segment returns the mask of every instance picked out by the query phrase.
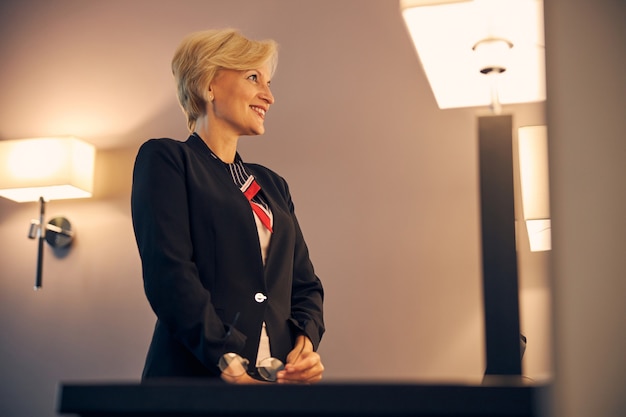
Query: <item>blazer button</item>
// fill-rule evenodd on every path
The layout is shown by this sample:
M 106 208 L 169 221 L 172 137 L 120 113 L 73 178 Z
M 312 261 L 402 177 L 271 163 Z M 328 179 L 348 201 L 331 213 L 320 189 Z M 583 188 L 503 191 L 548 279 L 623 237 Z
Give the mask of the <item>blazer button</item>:
M 260 292 L 257 292 L 254 297 L 256 302 L 259 303 L 260 303 L 264 302 L 267 298 L 267 296 Z

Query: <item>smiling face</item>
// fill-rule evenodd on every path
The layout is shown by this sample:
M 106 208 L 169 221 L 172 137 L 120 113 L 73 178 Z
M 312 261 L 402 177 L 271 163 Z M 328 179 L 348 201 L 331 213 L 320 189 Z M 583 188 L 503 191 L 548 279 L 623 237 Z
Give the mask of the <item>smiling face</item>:
M 274 102 L 274 98 L 270 90 L 269 67 L 265 66 L 257 69 L 239 71 L 226 69 L 219 70 L 209 88 L 209 94 L 214 100 L 207 102 L 207 114 L 210 120 L 209 124 L 214 129 L 219 129 L 222 134 L 239 136 L 246 135 L 260 135 L 265 132 L 264 123 L 265 116 L 270 106 Z

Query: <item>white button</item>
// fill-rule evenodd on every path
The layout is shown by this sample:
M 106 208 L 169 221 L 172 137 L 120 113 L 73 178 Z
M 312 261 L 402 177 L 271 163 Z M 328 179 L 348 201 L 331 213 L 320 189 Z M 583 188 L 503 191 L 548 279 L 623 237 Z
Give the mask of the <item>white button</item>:
M 259 292 L 257 293 L 256 293 L 254 297 L 256 302 L 260 303 L 264 302 L 267 298 L 263 293 Z

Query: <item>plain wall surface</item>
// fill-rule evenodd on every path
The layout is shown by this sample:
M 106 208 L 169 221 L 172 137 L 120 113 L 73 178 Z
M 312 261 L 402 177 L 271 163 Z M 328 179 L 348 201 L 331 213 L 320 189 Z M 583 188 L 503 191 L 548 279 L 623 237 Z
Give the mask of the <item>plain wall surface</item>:
M 65 258 L 57 258 L 45 247 L 43 290 L 33 293 L 37 242 L 26 238 L 29 221 L 38 214 L 37 203 L 18 204 L 0 198 L 0 415 L 10 417 L 53 416 L 59 381 L 138 381 L 155 319 L 143 294 L 140 263 L 132 231 L 129 203 L 132 166 L 137 149 L 148 137 L 186 138 L 185 121 L 177 105 L 169 64 L 174 49 L 185 33 L 211 27 L 237 27 L 251 37 L 276 39 L 280 45 L 280 63 L 271 86 L 277 102 L 267 114 L 265 136 L 240 140 L 243 160 L 265 164 L 287 178 L 316 270 L 325 285 L 327 332 L 320 348 L 328 380 L 481 381 L 484 365 L 477 164 L 477 117 L 487 109 L 438 110 L 394 0 L 246 1 L 104 1 L 3 1 L 0 8 L 0 56 L 4 56 L 0 82 L 0 140 L 61 134 L 77 134 L 98 147 L 94 199 L 49 202 L 47 217 L 66 215 L 76 231 L 76 242 Z M 550 253 L 529 253 L 526 234 L 520 232 L 518 243 L 523 331 L 529 339 L 523 371 L 533 378 L 550 374 L 547 273 Z M 545 123 L 543 103 L 504 106 L 503 112 L 513 114 L 515 126 Z
M 559 417 L 626 416 L 626 116 L 626 24 L 626 2 L 618 0 L 608 0 L 589 2 L 552 0 L 546 3 L 546 22 L 548 97 L 547 110 L 551 177 L 553 241 L 554 356 L 555 382 L 550 414 Z

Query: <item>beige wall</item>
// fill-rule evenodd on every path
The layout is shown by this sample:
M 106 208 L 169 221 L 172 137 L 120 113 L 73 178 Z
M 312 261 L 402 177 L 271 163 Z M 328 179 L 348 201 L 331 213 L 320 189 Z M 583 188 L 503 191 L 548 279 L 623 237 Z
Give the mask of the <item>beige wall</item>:
M 551 414 L 559 417 L 626 416 L 626 225 L 626 79 L 624 72 L 626 61 L 626 2 L 606 0 L 592 2 L 551 0 L 547 4 L 546 10 L 548 61 L 548 111 L 552 180 L 554 333 L 555 387 Z
M 0 75 L 0 140 L 68 132 L 74 128 L 99 147 L 94 199 L 50 202 L 48 215 L 64 214 L 72 221 L 78 237 L 67 257 L 57 260 L 46 247 L 43 291 L 32 292 L 37 244 L 25 237 L 29 222 L 37 213 L 37 205 L 0 200 L 0 330 L 0 416 L 53 416 L 58 382 L 70 380 L 138 380 L 154 319 L 143 295 L 139 261 L 132 232 L 129 203 L 132 162 L 138 146 L 145 138 L 163 135 L 184 137 L 184 122 L 176 105 L 167 68 L 171 50 L 182 34 L 199 27 L 234 25 L 260 36 L 274 36 L 281 44 L 281 65 L 272 86 L 278 101 L 268 115 L 266 137 L 241 140 L 243 159 L 264 163 L 288 179 L 316 269 L 327 289 L 326 314 L 328 330 L 321 348 L 328 380 L 479 381 L 484 370 L 480 269 L 476 118 L 484 109 L 437 110 L 394 1 L 327 1 L 299 3 L 298 12 L 290 1 L 266 2 L 267 11 L 256 2 L 194 2 L 198 12 L 191 17 L 173 2 L 162 1 L 160 15 L 154 2 L 93 2 L 78 9 L 61 0 L 53 9 L 35 1 L 14 3 L 0 24 L 11 35 L 2 40 L 0 51 L 11 57 Z M 522 329 L 530 340 L 523 368 L 530 377 L 543 377 L 550 372 L 547 273 L 549 253 L 529 254 L 525 234 L 519 240 Z M 546 123 L 542 103 L 505 107 L 519 125 Z M 79 38 L 64 31 L 66 15 L 74 25 L 85 25 Z M 69 95 L 49 87 L 57 82 L 67 87 Z M 82 117 L 52 117 L 62 110 Z M 135 118 L 129 103 L 136 103 L 141 117 Z M 150 42 L 154 36 L 162 40 L 158 49 Z M 76 84 L 64 84 L 72 75 Z M 91 58 L 80 54 L 97 51 Z M 25 101 L 31 95 L 42 100 Z

